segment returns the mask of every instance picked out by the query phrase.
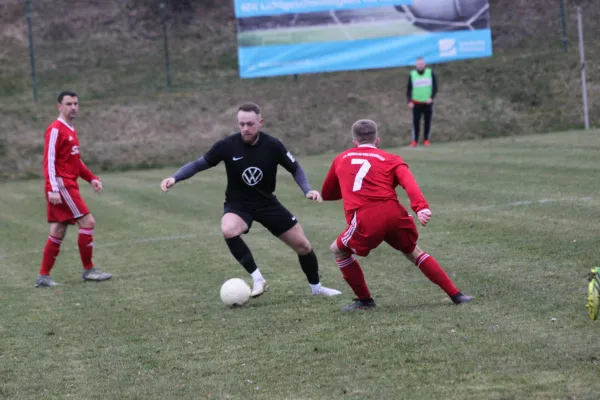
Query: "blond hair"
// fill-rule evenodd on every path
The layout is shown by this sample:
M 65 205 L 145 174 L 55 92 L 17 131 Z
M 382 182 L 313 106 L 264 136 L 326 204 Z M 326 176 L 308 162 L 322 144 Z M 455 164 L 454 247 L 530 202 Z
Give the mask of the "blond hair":
M 378 136 L 377 125 L 374 121 L 367 119 L 362 119 L 355 122 L 352 126 L 352 136 L 355 141 L 359 144 L 374 144 Z

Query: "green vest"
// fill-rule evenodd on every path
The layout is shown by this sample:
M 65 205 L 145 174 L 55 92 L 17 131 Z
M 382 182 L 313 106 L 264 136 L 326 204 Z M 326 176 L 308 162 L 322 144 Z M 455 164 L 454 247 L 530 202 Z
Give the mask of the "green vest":
M 421 76 L 416 70 L 412 70 L 410 74 L 411 78 L 412 86 L 412 100 L 420 102 L 425 102 L 432 97 L 433 86 L 432 71 L 430 68 L 426 68 Z

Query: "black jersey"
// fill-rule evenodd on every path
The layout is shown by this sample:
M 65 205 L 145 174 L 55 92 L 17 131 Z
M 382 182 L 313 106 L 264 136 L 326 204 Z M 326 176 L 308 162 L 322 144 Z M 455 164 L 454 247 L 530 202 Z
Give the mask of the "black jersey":
M 210 166 L 217 166 L 222 160 L 225 164 L 227 176 L 226 202 L 257 203 L 271 202 L 276 199 L 275 195 L 277 167 L 281 165 L 293 175 L 298 168 L 298 163 L 279 139 L 260 131 L 258 142 L 254 145 L 247 144 L 242 140 L 241 133 L 238 132 L 216 142 L 209 151 L 204 154 L 204 158 Z

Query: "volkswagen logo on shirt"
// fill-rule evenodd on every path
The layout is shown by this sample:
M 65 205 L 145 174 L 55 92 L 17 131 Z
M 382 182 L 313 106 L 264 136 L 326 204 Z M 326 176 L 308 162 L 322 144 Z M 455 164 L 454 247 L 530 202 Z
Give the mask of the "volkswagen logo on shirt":
M 248 167 L 243 171 L 242 176 L 243 179 L 246 184 L 250 186 L 253 186 L 257 184 L 261 181 L 263 177 L 263 173 L 259 168 L 255 167 Z

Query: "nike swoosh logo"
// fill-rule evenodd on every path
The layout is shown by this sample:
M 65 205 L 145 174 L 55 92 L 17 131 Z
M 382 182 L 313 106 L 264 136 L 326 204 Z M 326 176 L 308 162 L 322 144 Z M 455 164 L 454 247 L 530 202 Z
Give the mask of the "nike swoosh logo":
M 241 159 L 244 157 L 233 157 L 233 161 L 236 161 Z

